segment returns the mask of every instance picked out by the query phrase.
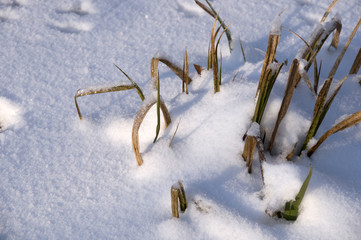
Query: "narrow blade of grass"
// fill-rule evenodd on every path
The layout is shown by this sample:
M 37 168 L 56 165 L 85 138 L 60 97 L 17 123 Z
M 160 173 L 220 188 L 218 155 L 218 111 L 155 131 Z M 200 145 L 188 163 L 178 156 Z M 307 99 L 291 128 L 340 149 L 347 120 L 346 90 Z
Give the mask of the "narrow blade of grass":
M 217 20 L 217 18 L 216 18 L 213 24 L 211 35 L 211 48 L 210 53 L 212 61 L 213 76 L 214 84 L 214 93 L 216 93 L 220 91 L 219 85 L 218 72 L 218 67 L 217 56 L 215 46 L 215 36 L 216 38 L 215 31 Z
M 232 82 L 235 81 L 235 80 L 237 76 L 240 71 L 241 70 L 238 70 L 232 79 Z
M 156 106 L 157 114 L 157 120 L 156 133 L 153 143 L 155 143 L 158 137 L 160 129 L 160 123 L 161 125 L 160 120 L 160 87 L 159 74 L 158 72 L 157 83 L 157 102 Z
M 327 79 L 324 84 L 319 94 L 318 95 L 315 105 L 312 119 L 311 124 L 299 154 L 300 155 L 302 151 L 306 149 L 309 142 L 315 135 L 317 131 L 318 127 L 320 123 L 319 121 L 321 116 L 328 92 L 332 81 L 331 79 Z
M 356 125 L 356 124 L 361 122 L 361 111 L 357 111 L 359 112 L 354 113 L 330 129 L 323 135 L 321 137 L 314 146 L 310 149 L 309 150 L 307 154 L 310 158 L 312 155 L 325 140 L 331 135 L 335 133 L 343 130 L 352 126 Z
M 245 53 L 242 42 L 240 39 L 240 44 L 243 57 L 245 64 L 247 62 L 246 59 Z
M 188 94 L 188 90 L 189 80 L 188 75 L 189 77 L 189 66 L 188 53 L 186 48 L 185 50 L 184 65 L 185 66 L 184 69 L 184 74 L 186 89 L 186 94 Z
M 320 66 L 318 67 L 316 58 L 314 58 L 314 90 L 317 96 L 318 88 L 319 80 L 322 67 L 322 59 L 320 62 Z
M 206 6 L 202 3 L 196 0 L 195 0 L 196 4 L 200 6 L 203 10 L 211 16 L 211 17 L 216 18 L 217 15 L 213 13 L 211 9 L 210 8 Z
M 180 119 L 177 125 L 174 133 L 169 144 L 169 147 L 171 147 L 171 145 L 174 139 L 179 127 L 180 121 Z
M 337 87 L 330 97 L 329 98 L 325 103 L 322 110 L 317 127 L 315 132 L 317 132 L 318 129 L 326 115 L 335 97 L 339 91 L 342 86 L 344 82 L 347 78 L 347 76 L 345 76 L 339 83 Z
M 230 53 L 232 53 L 232 37 L 231 33 L 229 29 L 227 29 L 227 25 L 224 22 L 220 17 L 218 13 L 215 11 L 213 7 L 208 0 L 206 0 L 207 3 L 209 7 L 213 13 L 216 17 L 213 18 L 216 18 L 218 20 L 223 29 L 225 29 L 227 38 L 228 40 L 228 42 Z
M 82 115 L 76 98 L 88 95 L 104 93 L 111 92 L 123 91 L 133 89 L 136 87 L 133 85 L 118 85 L 120 86 L 102 87 L 96 87 L 92 88 L 82 89 L 77 90 L 77 91 L 74 97 L 75 104 L 79 118 L 82 119 Z
M 357 74 L 361 66 L 361 48 L 360 48 L 356 57 L 350 70 L 349 74 Z
M 339 0 L 333 0 L 333 1 L 329 6 L 325 12 L 320 22 L 321 22 L 321 23 L 325 21 L 327 17 L 335 5 L 338 1 Z
M 123 73 L 136 89 L 142 101 L 144 101 L 145 98 L 143 93 L 141 89 L 136 83 L 137 82 L 133 81 L 134 80 L 130 78 L 120 67 L 115 64 L 114 64 L 117 69 Z

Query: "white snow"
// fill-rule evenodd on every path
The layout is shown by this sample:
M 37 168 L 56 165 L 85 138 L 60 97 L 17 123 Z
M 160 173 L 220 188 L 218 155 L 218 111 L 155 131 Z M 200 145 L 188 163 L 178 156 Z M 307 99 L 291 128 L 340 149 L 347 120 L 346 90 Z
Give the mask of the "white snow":
M 282 29 L 282 23 L 281 19 L 279 15 L 277 15 L 273 20 L 271 24 L 270 31 L 270 35 L 281 35 Z
M 20 1 L 0 0 L 0 80 L 0 124 L 2 128 L 0 135 L 0 239 L 358 239 L 361 234 L 361 174 L 361 124 L 330 136 L 309 160 L 306 155 L 296 156 L 289 163 L 285 158 L 296 142 L 302 143 L 311 121 L 315 100 L 303 80 L 296 89 L 288 112 L 277 134 L 273 155 L 265 151 L 267 161 L 263 164 L 265 183 L 263 187 L 257 151 L 254 156 L 253 173 L 249 174 L 241 155 L 244 145 L 242 137 L 251 124 L 256 104 L 255 96 L 263 61 L 262 53 L 266 50 L 270 24 L 275 15 L 285 9 L 281 23 L 307 40 L 315 26 L 324 27 L 319 22 L 330 1 L 257 1 L 215 0 L 211 2 L 227 25 L 232 22 L 230 30 L 235 38 L 233 54 L 229 55 L 227 38 L 223 37 L 219 46 L 223 54 L 222 81 L 221 92 L 213 94 L 213 72 L 204 70 L 199 77 L 192 64 L 207 66 L 207 52 L 213 20 L 192 1 L 70 0 L 53 1 L 25 0 Z M 143 104 L 135 90 L 85 96 L 77 99 L 84 119 L 79 121 L 74 102 L 74 95 L 78 89 L 87 89 L 93 86 L 114 86 L 130 82 L 112 64 L 117 64 L 141 87 L 148 102 L 156 97 L 150 87 L 150 60 L 160 52 L 182 64 L 185 47 L 189 55 L 191 82 L 188 95 L 182 93 L 182 82 L 165 64 L 159 64 L 161 94 L 173 121 L 166 130 L 162 118 L 159 139 L 153 144 L 156 126 L 156 106 L 149 111 L 140 128 L 140 150 L 144 163 L 138 167 L 132 148 L 131 135 L 134 118 Z M 358 19 L 361 8 L 360 0 L 338 1 L 331 13 L 339 13 L 343 22 L 339 49 L 328 51 L 331 37 L 326 41 L 317 58 L 318 63 L 322 59 L 321 86 Z M 355 76 L 345 81 L 316 135 L 317 140 L 336 120 L 360 110 L 361 97 L 359 80 Z M 261 125 L 266 132 L 265 145 L 267 149 L 286 85 L 288 67 L 284 66 L 275 83 Z M 266 215 L 265 210 L 281 210 L 285 202 L 294 198 L 307 175 L 310 163 L 313 167 L 313 175 L 302 203 L 298 219 L 293 223 Z M 292 59 L 305 43 L 287 31 L 283 30 L 276 57 L 279 62 Z M 188 202 L 188 209 L 177 219 L 172 219 L 170 196 L 171 185 L 182 179 Z M 355 36 L 335 76 L 339 80 L 347 74 L 361 43 L 360 30 Z M 237 38 L 241 39 L 247 59 L 245 64 Z M 170 147 L 168 146 L 179 122 L 179 127 Z M 280 20 L 277 16 L 273 26 L 280 28 Z M 312 66 L 308 76 L 314 76 Z

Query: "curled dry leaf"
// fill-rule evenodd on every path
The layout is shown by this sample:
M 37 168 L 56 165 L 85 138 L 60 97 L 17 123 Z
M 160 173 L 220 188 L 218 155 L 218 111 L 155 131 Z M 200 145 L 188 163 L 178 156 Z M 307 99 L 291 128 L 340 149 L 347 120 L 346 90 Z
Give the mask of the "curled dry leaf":
M 141 124 L 145 117 L 147 113 L 154 104 L 156 104 L 157 100 L 156 100 L 143 104 L 141 108 L 138 112 L 136 116 L 133 124 L 132 133 L 132 142 L 133 150 L 135 154 L 136 160 L 139 166 L 140 166 L 144 163 L 143 162 L 140 151 L 139 142 L 139 129 L 141 125 Z M 167 108 L 162 99 L 160 99 L 160 109 L 162 110 L 164 118 L 165 124 L 166 129 L 171 122 L 171 119 Z

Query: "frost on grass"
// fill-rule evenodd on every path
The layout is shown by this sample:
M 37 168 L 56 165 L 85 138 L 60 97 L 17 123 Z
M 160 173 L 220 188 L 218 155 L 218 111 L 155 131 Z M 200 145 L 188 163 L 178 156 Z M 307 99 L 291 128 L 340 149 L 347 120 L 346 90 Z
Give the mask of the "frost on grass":
M 21 127 L 23 121 L 22 118 L 22 111 L 20 107 L 20 106 L 3 97 L 0 97 L 0 132 L 1 132 L 13 127 L 16 128 Z

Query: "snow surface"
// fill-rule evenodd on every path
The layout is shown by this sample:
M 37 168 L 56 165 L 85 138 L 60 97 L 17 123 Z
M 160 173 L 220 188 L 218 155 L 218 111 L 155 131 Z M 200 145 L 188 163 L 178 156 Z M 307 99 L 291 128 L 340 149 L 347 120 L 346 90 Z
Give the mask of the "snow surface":
M 248 62 L 244 64 L 238 40 L 231 56 L 226 38 L 220 44 L 223 57 L 221 93 L 214 94 L 212 73 L 204 71 L 200 77 L 190 65 L 192 79 L 188 95 L 181 94 L 181 82 L 163 63 L 159 64 L 162 96 L 170 112 L 172 123 L 167 129 L 162 128 L 157 142 L 153 144 L 156 125 L 156 111 L 154 106 L 143 121 L 140 131 L 140 148 L 144 162 L 142 166 L 137 165 L 131 145 L 131 134 L 134 117 L 142 105 L 136 90 L 86 96 L 77 99 L 84 119 L 79 121 L 74 103 L 74 95 L 78 89 L 93 86 L 129 84 L 128 80 L 114 67 L 113 62 L 119 66 L 150 96 L 150 60 L 159 51 L 182 63 L 186 46 L 190 62 L 206 66 L 208 46 L 213 20 L 192 1 L 71 0 L 51 1 L 29 0 L 0 0 L 1 53 L 0 58 L 0 125 L 7 130 L 0 133 L 0 239 L 360 239 L 361 233 L 361 147 L 361 124 L 330 136 L 310 159 L 303 155 L 288 163 L 285 158 L 296 142 L 302 142 L 311 120 L 315 100 L 304 81 L 297 87 L 288 113 L 281 125 L 276 139 L 274 155 L 266 154 L 267 161 L 264 165 L 265 187 L 262 183 L 258 157 L 256 152 L 252 175 L 248 173 L 241 155 L 244 144 L 242 137 L 250 126 L 256 102 L 255 96 L 271 23 L 277 14 L 286 9 L 280 17 L 283 25 L 307 39 L 331 1 L 324 0 L 260 1 L 213 0 L 212 4 L 226 22 L 232 22 L 230 29 L 235 39 L 241 38 Z M 331 38 L 327 40 L 318 56 L 318 63 L 322 59 L 321 79 L 325 79 L 360 15 L 361 5 L 360 0 L 338 1 L 329 18 L 339 13 L 343 23 L 339 50 L 328 49 Z M 361 87 L 356 76 L 349 76 L 333 103 L 313 142 L 332 126 L 340 117 L 360 110 Z M 268 217 L 265 209 L 280 210 L 286 201 L 294 198 L 307 175 L 310 163 L 313 167 L 313 174 L 296 222 Z M 266 141 L 270 137 L 286 85 L 288 67 L 284 66 L 277 79 L 261 124 L 266 132 Z M 171 218 L 170 187 L 179 179 L 183 181 L 189 204 L 188 209 L 177 219 Z M 303 41 L 283 29 L 276 57 L 278 61 L 292 60 L 303 45 Z M 355 36 L 335 76 L 334 86 L 348 72 L 361 43 L 360 30 Z M 169 143 L 179 122 L 179 128 L 170 147 Z M 231 81 L 238 71 L 236 79 Z

